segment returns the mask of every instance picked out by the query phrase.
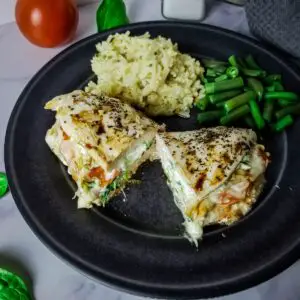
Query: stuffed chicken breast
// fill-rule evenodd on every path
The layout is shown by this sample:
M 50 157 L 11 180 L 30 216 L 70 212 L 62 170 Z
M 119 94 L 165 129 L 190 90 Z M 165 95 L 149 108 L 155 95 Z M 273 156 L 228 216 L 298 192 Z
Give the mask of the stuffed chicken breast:
M 81 91 L 75 91 L 69 94 L 58 96 L 46 104 L 45 109 L 56 111 L 56 122 L 46 135 L 46 142 L 54 153 L 68 168 L 69 173 L 77 184 L 78 188 L 77 194 L 79 207 L 90 208 L 93 204 L 104 206 L 112 196 L 119 192 L 126 184 L 137 169 L 151 154 L 151 147 L 155 140 L 155 135 L 161 127 L 141 113 L 137 111 L 129 105 L 117 99 L 94 95 Z
M 256 200 L 263 186 L 264 180 L 264 175 L 269 159 L 262 145 L 257 144 L 257 138 L 254 131 L 246 129 L 219 127 L 213 128 L 204 128 L 196 131 L 160 133 L 156 136 L 157 153 L 160 159 L 170 187 L 174 195 L 176 204 L 184 216 L 186 233 L 188 237 L 195 242 L 202 236 L 203 226 L 213 224 L 230 224 L 246 214 Z

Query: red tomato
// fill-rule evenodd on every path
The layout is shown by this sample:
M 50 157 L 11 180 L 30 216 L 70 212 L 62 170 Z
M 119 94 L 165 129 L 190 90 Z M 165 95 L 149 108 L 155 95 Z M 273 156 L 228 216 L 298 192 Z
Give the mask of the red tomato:
M 19 28 L 23 35 L 31 42 L 36 45 L 43 47 L 54 47 L 65 43 L 69 41 L 74 37 L 78 23 L 78 11 L 74 0 L 18 0 L 16 5 L 15 12 L 16 21 Z

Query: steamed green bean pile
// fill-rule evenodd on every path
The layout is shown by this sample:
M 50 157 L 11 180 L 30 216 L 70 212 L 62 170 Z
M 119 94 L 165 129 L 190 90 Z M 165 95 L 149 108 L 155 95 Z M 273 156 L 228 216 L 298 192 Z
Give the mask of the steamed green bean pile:
M 196 101 L 196 107 L 202 112 L 198 113 L 197 119 L 200 124 L 211 124 L 217 122 L 222 125 L 228 126 L 233 125 L 237 122 L 244 122 L 246 126 L 256 129 L 261 130 L 268 127 L 277 132 L 281 131 L 293 124 L 295 115 L 300 115 L 300 99 L 297 94 L 285 90 L 282 83 L 282 78 L 280 74 L 269 74 L 258 65 L 251 54 L 242 59 L 233 55 L 228 58 L 228 62 L 219 61 L 212 59 L 203 59 L 202 62 L 206 70 L 205 75 L 201 79 L 204 84 L 206 96 Z

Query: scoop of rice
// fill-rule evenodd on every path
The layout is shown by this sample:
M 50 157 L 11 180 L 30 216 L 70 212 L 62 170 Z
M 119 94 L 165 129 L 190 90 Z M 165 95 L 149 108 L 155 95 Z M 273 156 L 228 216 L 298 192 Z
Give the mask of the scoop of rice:
M 187 54 L 183 54 L 178 51 L 177 44 L 173 44 L 170 39 L 159 37 L 152 39 L 148 33 L 141 36 L 130 36 L 129 31 L 124 34 L 118 34 L 112 35 L 105 41 L 96 45 L 97 53 L 92 60 L 92 70 L 97 76 L 97 83 L 90 82 L 86 89 L 90 92 L 98 94 L 101 93 L 121 99 L 143 110 L 148 114 L 153 116 L 158 115 L 179 115 L 185 117 L 189 117 L 189 112 L 195 99 L 199 97 L 203 90 L 200 82 L 199 77 L 204 71 L 199 62 Z

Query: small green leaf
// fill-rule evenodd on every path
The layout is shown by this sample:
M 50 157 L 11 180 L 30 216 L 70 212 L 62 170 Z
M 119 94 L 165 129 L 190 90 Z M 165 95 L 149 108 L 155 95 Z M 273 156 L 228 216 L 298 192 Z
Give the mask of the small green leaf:
M 0 268 L 0 300 L 31 300 L 30 294 L 24 282 L 19 276 L 4 269 Z
M 116 27 L 130 23 L 126 13 L 126 7 L 123 1 L 124 0 L 103 0 L 103 1 L 100 5 L 97 11 L 97 24 L 98 32 Z
M 6 193 L 8 189 L 8 183 L 7 178 L 5 174 L 5 173 L 0 172 L 0 197 L 4 196 Z

